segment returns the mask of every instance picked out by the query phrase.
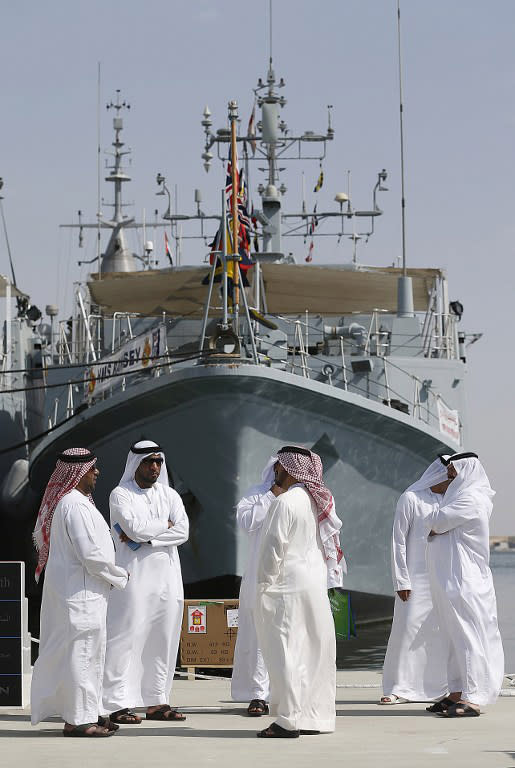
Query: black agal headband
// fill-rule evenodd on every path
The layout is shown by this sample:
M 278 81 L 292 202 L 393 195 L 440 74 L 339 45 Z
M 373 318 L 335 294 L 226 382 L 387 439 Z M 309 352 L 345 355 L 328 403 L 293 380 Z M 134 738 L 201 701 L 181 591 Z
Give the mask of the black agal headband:
M 443 454 L 439 455 L 441 461 L 444 466 L 447 466 L 454 461 L 462 459 L 473 458 L 479 458 L 478 455 L 472 452 L 465 452 L 463 453 L 459 453 L 448 456 L 447 454 Z
M 136 443 L 131 446 L 130 450 L 133 454 L 140 455 L 146 455 L 156 453 L 163 452 L 163 450 L 159 445 L 136 448 Z M 141 441 L 136 441 L 139 442 Z
M 311 452 L 307 449 L 297 446 L 284 446 L 276 453 L 279 455 L 283 453 L 290 453 L 299 454 L 307 456 L 311 456 Z
M 83 454 L 70 454 L 62 453 L 57 456 L 58 460 L 64 463 L 74 464 L 75 463 L 86 463 L 97 459 L 96 455 L 90 452 Z

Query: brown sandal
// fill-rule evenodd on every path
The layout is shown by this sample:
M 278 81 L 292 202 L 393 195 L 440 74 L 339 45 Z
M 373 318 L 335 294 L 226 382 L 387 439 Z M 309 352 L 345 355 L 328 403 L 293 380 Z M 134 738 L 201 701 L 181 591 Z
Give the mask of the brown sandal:
M 448 697 L 444 697 L 444 698 L 428 707 L 426 707 L 426 711 L 432 713 L 440 714 L 441 713 L 446 712 L 449 707 L 455 704 L 453 700 Z
M 252 717 L 258 717 L 269 714 L 269 708 L 264 700 L 257 699 L 253 699 L 249 704 L 247 710 L 247 714 Z
M 132 725 L 141 724 L 142 718 L 136 713 L 131 711 L 127 708 L 113 712 L 109 715 L 109 719 L 111 723 L 118 724 L 128 724 Z
M 186 716 L 179 712 L 177 708 L 173 708 L 167 705 L 162 705 L 160 708 L 151 713 L 146 712 L 146 720 L 152 720 L 177 722 L 186 721 Z
M 269 726 L 265 729 L 261 731 L 256 734 L 258 738 L 298 738 L 300 735 L 300 730 L 288 730 L 283 728 L 274 722 Z
M 99 716 L 97 723 L 98 726 L 105 728 L 110 731 L 114 731 L 119 730 L 119 725 L 111 721 L 109 717 Z
M 440 716 L 450 718 L 480 717 L 480 711 L 460 701 L 455 703 L 451 706 L 445 711 L 439 714 Z
M 114 731 L 109 730 L 95 723 L 84 723 L 86 724 L 75 725 L 68 729 L 63 729 L 63 737 L 74 737 L 97 738 L 109 737 L 114 735 Z M 87 731 L 92 728 L 96 729 L 89 733 Z

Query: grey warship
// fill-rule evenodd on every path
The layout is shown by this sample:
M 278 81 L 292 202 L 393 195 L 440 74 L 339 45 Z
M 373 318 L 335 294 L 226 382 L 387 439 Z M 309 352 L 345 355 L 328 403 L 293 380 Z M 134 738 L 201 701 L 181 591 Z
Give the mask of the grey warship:
M 141 255 L 130 252 L 125 233 L 143 224 L 123 214 L 122 189 L 130 179 L 124 168 L 122 101 L 115 101 L 113 164 L 106 179 L 114 188 L 113 218 L 78 224 L 81 236 L 86 228 L 111 233 L 104 251 L 97 254 L 97 271 L 75 288 L 74 318 L 55 327 L 43 349 L 44 422 L 49 431 L 29 452 L 25 491 L 40 497 L 59 452 L 72 445 L 89 446 L 98 456 L 101 469 L 95 503 L 107 514 L 109 492 L 119 481 L 129 445 L 147 436 L 165 446 L 172 482 L 184 499 L 190 520 L 190 538 L 181 555 L 187 594 L 217 597 L 235 595 L 246 557 L 245 542 L 236 529 L 234 509 L 244 490 L 255 482 L 268 458 L 283 444 L 300 444 L 319 452 L 343 524 L 342 543 L 349 568 L 345 588 L 374 595 L 390 595 L 390 531 L 397 497 L 438 453 L 459 451 L 466 437 L 466 334 L 460 329 L 461 305 L 450 301 L 445 273 L 441 268 L 373 267 L 357 262 L 357 241 L 374 235 L 387 175 L 381 168 L 374 183 L 369 208 L 356 208 L 349 191 L 336 194 L 334 210 L 285 210 L 285 188 L 280 176 L 283 164 L 301 161 L 322 163 L 334 135 L 330 112 L 326 131 L 292 134 L 282 117 L 284 80 L 277 81 L 271 60 L 266 78 L 254 88 L 261 120 L 242 134 L 236 102 L 229 102 L 228 126 L 213 132 L 210 109 L 205 108 L 202 123 L 205 134 L 204 165 L 208 171 L 215 151 L 226 164 L 230 147 L 236 145 L 240 164 L 247 171 L 257 159 L 265 175 L 257 189 L 262 203 L 254 213 L 256 246 L 251 254 L 254 266 L 246 271 L 249 287 L 243 287 L 238 260 L 231 252 L 225 225 L 230 203 L 226 187 L 221 192 L 221 211 L 207 216 L 197 195 L 197 212 L 188 216 L 166 210 L 161 224 L 178 245 L 183 227 L 197 228 L 199 249 L 219 225 L 224 237 L 203 266 L 188 266 L 176 261 L 166 269 L 152 268 L 152 244 L 145 241 Z M 305 245 L 322 233 L 351 241 L 354 253 L 349 263 L 323 266 L 305 262 Z M 164 177 L 158 174 L 159 191 L 170 197 Z M 286 240 L 297 244 L 286 254 Z M 234 277 L 232 294 L 227 275 Z

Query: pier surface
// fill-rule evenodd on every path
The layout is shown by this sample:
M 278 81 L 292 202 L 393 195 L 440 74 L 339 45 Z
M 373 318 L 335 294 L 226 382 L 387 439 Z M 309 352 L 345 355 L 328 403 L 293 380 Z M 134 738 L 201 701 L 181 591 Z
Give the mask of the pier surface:
M 502 696 L 495 705 L 480 717 L 461 721 L 445 719 L 426 713 L 424 704 L 378 706 L 381 678 L 380 671 L 338 671 L 337 706 L 337 728 L 334 734 L 301 737 L 295 740 L 262 740 L 256 738 L 256 732 L 271 722 L 272 717 L 248 718 L 245 704 L 235 704 L 230 699 L 230 683 L 228 679 L 204 680 L 175 680 L 172 703 L 187 712 L 187 720 L 183 723 L 144 722 L 138 726 L 121 726 L 119 731 L 110 739 L 66 739 L 61 736 L 62 723 L 56 720 L 31 727 L 28 710 L 0 710 L 0 751 L 3 766 L 50 768 L 112 768 L 116 765 L 125 768 L 181 768 L 185 766 L 215 766 L 251 768 L 314 768 L 324 765 L 383 768 L 423 768 L 436 766 L 504 768 L 515 765 L 515 696 Z M 506 693 L 515 692 L 505 679 Z

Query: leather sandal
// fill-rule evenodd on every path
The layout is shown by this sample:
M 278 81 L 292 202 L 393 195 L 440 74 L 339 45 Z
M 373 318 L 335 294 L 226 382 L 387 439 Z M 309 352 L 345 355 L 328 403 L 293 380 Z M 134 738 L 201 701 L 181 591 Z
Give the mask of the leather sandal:
M 134 725 L 141 724 L 142 718 L 136 713 L 131 711 L 127 708 L 118 710 L 110 714 L 109 718 L 111 722 L 117 724 L 121 724 Z
M 450 718 L 480 717 L 480 711 L 474 708 L 463 702 L 456 702 L 451 706 L 444 712 L 440 713 L 440 716 Z
M 446 711 L 451 706 L 456 703 L 448 697 L 444 697 L 444 698 L 437 702 L 436 702 L 430 706 L 426 707 L 426 711 L 431 713 L 440 714 Z
M 109 717 L 99 716 L 97 723 L 98 726 L 105 728 L 110 731 L 114 731 L 119 730 L 119 725 L 111 721 Z
M 249 704 L 247 710 L 247 714 L 251 717 L 258 717 L 269 714 L 269 708 L 267 704 L 264 700 L 258 699 L 253 699 Z
M 283 728 L 276 723 L 272 723 L 272 724 L 262 731 L 258 732 L 257 735 L 258 738 L 299 738 L 300 734 L 300 730 L 288 730 Z
M 162 705 L 160 708 L 151 713 L 146 712 L 146 720 L 153 720 L 171 722 L 181 722 L 186 720 L 186 716 L 178 711 L 177 708 L 173 708 L 167 705 Z
M 101 738 L 113 736 L 115 732 L 108 729 L 98 725 L 98 723 L 84 723 L 86 724 L 75 725 L 68 729 L 63 729 L 63 736 L 68 737 Z M 93 732 L 87 732 L 90 728 L 94 728 Z

